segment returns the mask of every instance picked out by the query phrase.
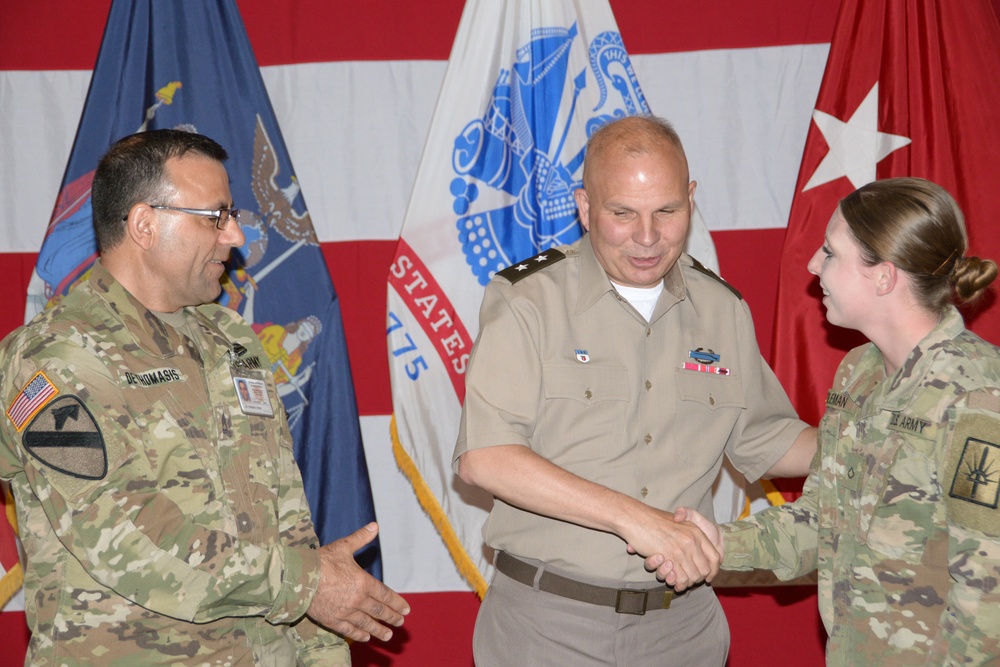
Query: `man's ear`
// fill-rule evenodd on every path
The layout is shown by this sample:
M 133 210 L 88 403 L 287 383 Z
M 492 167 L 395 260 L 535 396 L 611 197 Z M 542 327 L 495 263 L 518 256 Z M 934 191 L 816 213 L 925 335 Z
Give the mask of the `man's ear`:
M 589 198 L 584 188 L 579 188 L 573 192 L 581 224 L 585 230 L 589 232 Z
M 128 238 L 136 245 L 144 250 L 150 250 L 153 246 L 159 231 L 159 220 L 155 210 L 145 203 L 139 203 L 132 206 L 125 221 L 125 231 Z

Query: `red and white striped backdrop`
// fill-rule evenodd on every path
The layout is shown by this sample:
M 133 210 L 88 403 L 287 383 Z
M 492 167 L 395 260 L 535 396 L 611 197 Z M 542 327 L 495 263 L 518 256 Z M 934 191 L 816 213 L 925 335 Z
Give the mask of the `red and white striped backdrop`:
M 396 1 L 298 0 L 285 3 L 239 0 L 239 6 L 341 301 L 378 517 L 381 523 L 385 580 L 410 596 L 416 612 L 389 646 L 356 651 L 356 664 L 471 664 L 471 629 L 478 603 L 465 584 L 392 458 L 389 431 L 390 396 L 385 340 L 386 278 L 463 3 L 459 0 Z M 698 203 L 714 238 L 723 275 L 742 292 L 753 310 L 761 349 L 770 350 L 778 258 L 804 143 L 840 0 L 717 0 L 711 3 L 659 0 L 610 0 L 622 35 L 651 109 L 674 122 L 685 142 L 698 188 Z M 0 336 L 21 323 L 27 284 L 69 155 L 110 1 L 94 0 L 76 3 L 17 3 L 7 0 L 0 7 L 0 293 Z M 730 665 L 761 664 L 762 650 L 776 662 L 820 660 L 822 639 L 813 595 L 802 591 L 781 593 L 779 605 L 770 593 L 722 594 L 735 636 Z M 776 627 L 789 631 L 786 652 L 775 653 Z M 16 657 L 9 646 L 0 648 L 0 665 Z M 0 635 L 17 614 L 0 614 Z M 771 631 L 758 627 L 769 616 Z

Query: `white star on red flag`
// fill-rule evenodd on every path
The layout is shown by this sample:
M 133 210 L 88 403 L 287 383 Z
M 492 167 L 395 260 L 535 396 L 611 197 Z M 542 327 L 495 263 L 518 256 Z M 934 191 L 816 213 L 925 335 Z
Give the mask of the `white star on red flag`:
M 818 166 L 803 189 L 805 191 L 844 176 L 857 188 L 876 179 L 876 165 L 894 151 L 911 143 L 911 138 L 880 132 L 878 128 L 878 82 L 876 82 L 864 99 L 846 122 L 818 109 L 814 110 L 813 119 L 829 146 L 829 151 Z

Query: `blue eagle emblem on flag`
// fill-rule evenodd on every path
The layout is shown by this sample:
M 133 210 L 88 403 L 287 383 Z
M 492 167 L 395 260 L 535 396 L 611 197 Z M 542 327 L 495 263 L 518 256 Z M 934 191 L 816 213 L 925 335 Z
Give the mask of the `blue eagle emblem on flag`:
M 577 103 L 588 82 L 587 67 L 575 74 L 570 73 L 570 53 L 579 37 L 576 22 L 569 28 L 553 27 L 532 29 L 530 41 L 516 49 L 516 61 L 507 69 L 500 70 L 484 115 L 469 122 L 455 139 L 451 163 L 456 176 L 450 183 L 458 235 L 466 260 L 481 285 L 486 285 L 496 271 L 554 246 L 571 243 L 582 235 L 573 192 L 582 186 L 583 147 L 566 146 L 568 131 L 576 123 L 584 123 L 587 137 L 608 120 L 649 111 L 618 31 L 601 32 L 588 46 L 589 69 L 601 96 L 588 118 Z M 484 186 L 503 192 L 514 199 L 511 203 L 492 210 L 476 211 L 474 206 Z M 567 86 L 572 86 L 572 95 L 565 95 Z

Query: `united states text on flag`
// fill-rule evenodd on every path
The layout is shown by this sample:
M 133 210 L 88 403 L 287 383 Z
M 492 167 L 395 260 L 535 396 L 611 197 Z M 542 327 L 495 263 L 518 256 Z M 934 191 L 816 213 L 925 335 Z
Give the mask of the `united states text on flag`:
M 385 582 L 411 595 L 421 611 L 408 618 L 403 651 L 378 657 L 393 664 L 469 664 L 474 598 L 394 460 L 390 435 L 391 399 L 386 344 L 386 280 L 465 1 L 331 3 L 308 0 L 288 4 L 259 0 L 237 0 L 302 191 L 337 290 L 350 353 L 365 449 L 379 522 Z M 716 3 L 665 3 L 652 0 L 610 0 L 616 21 L 650 110 L 671 120 L 682 135 L 698 190 L 696 202 L 711 230 L 723 276 L 742 292 L 752 311 L 762 351 L 770 350 L 778 256 L 805 141 L 840 0 L 777 3 L 772 0 L 726 0 Z M 92 0 L 86 3 L 65 3 L 54 13 L 37 3 L 7 3 L 0 13 L 0 253 L 0 274 L 8 299 L 0 310 L 0 336 L 22 323 L 24 294 L 76 134 L 111 0 Z M 815 636 L 815 600 L 803 594 L 795 605 L 774 605 L 775 592 L 739 598 L 746 609 L 727 607 L 734 636 L 733 666 L 756 664 L 762 637 L 755 623 L 763 616 L 789 626 L 796 639 Z M 818 664 L 792 658 L 801 641 L 762 647 L 789 664 Z M 0 614 L 0 637 L 21 629 L 2 619 L 24 614 Z M 185 85 L 174 100 L 193 89 Z
M 479 489 L 470 488 L 451 473 L 451 460 L 464 393 L 464 372 L 478 327 L 477 313 L 483 290 L 495 272 L 549 248 L 574 242 L 582 233 L 572 192 L 582 186 L 582 166 L 587 137 L 605 122 L 628 115 L 651 113 L 607 2 L 512 0 L 502 2 L 471 0 L 466 5 L 427 140 L 389 277 L 387 334 L 394 409 L 393 434 L 395 456 L 442 535 L 461 572 L 482 595 L 492 566 L 480 534 L 492 500 Z M 718 270 L 715 251 L 701 215 L 696 213 L 688 251 Z M 735 518 L 732 508 L 742 509 L 742 489 L 726 472 L 718 490 L 721 517 Z

